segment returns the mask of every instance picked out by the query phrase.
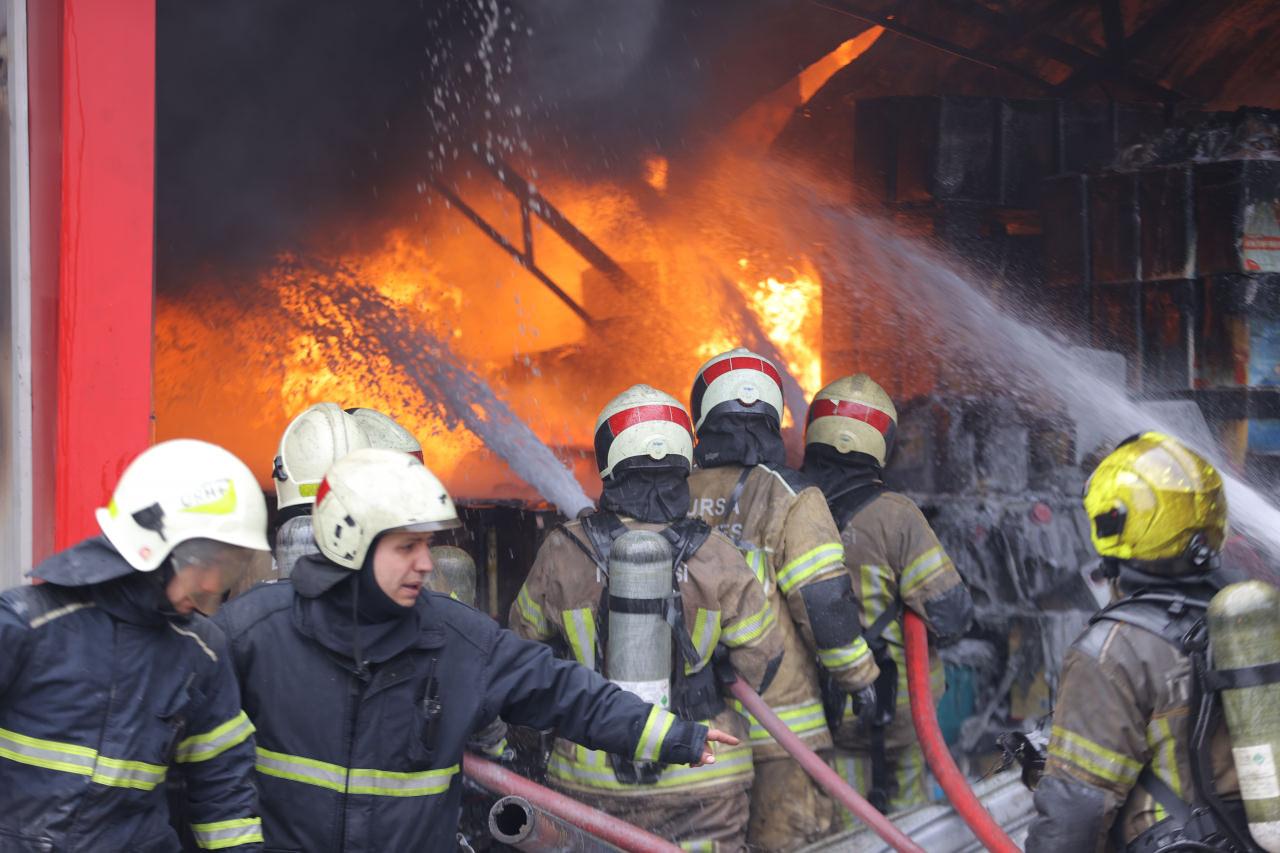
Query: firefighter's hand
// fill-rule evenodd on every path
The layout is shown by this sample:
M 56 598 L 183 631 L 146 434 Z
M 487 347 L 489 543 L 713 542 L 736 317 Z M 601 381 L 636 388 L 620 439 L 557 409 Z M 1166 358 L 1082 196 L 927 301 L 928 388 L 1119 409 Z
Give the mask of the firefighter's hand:
M 701 759 L 690 766 L 698 767 L 715 763 L 715 754 L 712 746 L 713 742 L 717 742 L 736 747 L 740 742 L 738 738 L 720 730 L 712 728 L 708 730 Z
M 853 697 L 853 711 L 860 725 L 870 725 L 874 719 L 877 712 L 877 695 L 874 685 L 869 685 L 856 692 Z

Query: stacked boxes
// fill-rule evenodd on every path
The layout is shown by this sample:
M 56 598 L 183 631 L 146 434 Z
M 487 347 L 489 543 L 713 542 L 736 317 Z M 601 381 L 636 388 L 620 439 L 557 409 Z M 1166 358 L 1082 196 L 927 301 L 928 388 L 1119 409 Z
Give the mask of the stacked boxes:
M 1088 301 L 1092 345 L 1127 356 L 1131 389 L 1148 396 L 1186 397 L 1197 400 L 1243 464 L 1246 453 L 1280 454 L 1280 413 L 1272 401 L 1280 392 L 1280 161 L 1258 159 L 1156 166 L 1128 172 L 1111 171 L 1057 176 L 1044 182 L 1042 210 L 1045 225 L 1046 279 L 1060 300 Z

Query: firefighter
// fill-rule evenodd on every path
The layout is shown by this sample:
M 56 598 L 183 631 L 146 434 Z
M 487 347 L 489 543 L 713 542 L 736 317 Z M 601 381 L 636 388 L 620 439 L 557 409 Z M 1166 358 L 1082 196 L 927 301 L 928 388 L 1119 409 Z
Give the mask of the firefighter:
M 1220 476 L 1209 463 L 1171 437 L 1146 432 L 1128 440 L 1101 461 L 1087 483 L 1084 499 L 1094 545 L 1112 585 L 1113 604 L 1096 614 L 1064 658 L 1044 774 L 1035 792 L 1036 818 L 1027 837 L 1027 851 L 1110 850 L 1128 851 L 1191 850 L 1250 850 L 1228 736 L 1220 716 L 1197 700 L 1213 694 L 1195 674 L 1205 671 L 1203 622 L 1206 608 L 1221 584 L 1215 570 L 1226 533 L 1227 505 Z M 1196 745 L 1192 735 L 1202 723 L 1205 737 Z
M 901 620 L 904 606 L 926 621 L 934 646 L 955 641 L 968 631 L 974 607 L 968 590 L 919 508 L 909 498 L 886 489 L 881 472 L 892 449 L 897 425 L 896 407 L 883 389 L 864 373 L 835 380 L 816 394 L 807 416 L 803 472 L 820 486 L 841 532 L 846 564 L 854 575 L 865 633 L 880 666 L 875 713 L 856 720 L 851 702 L 832 704 L 838 772 L 883 812 L 901 810 L 927 801 L 925 761 L 911 722 Z M 931 684 L 935 699 L 946 690 L 942 664 L 930 650 Z
M 783 391 L 779 372 L 771 361 L 742 348 L 713 357 L 699 370 L 692 389 L 691 408 L 698 442 L 693 453 L 696 467 L 688 480 L 694 514 L 733 540 L 763 585 L 777 614 L 787 660 L 763 698 L 807 745 L 830 760 L 833 744 L 824 709 L 818 669 L 840 689 L 860 698 L 861 706 L 872 707 L 878 669 L 860 631 L 859 612 L 838 531 L 822 493 L 793 469 L 786 468 L 781 429 Z M 748 717 L 755 764 L 749 843 L 765 850 L 792 850 L 829 833 L 837 806 L 756 720 Z
M 371 446 L 367 431 L 363 429 L 357 416 L 344 410 L 337 403 L 324 402 L 314 404 L 293 419 L 281 437 L 272 472 L 277 496 L 278 511 L 274 553 L 279 577 L 289 577 L 295 563 L 302 555 L 316 551 L 311 528 L 311 514 L 317 491 L 324 474 L 332 464 L 354 450 Z
M 11 589 L 0 595 L 0 849 L 28 851 L 180 850 L 179 836 L 171 826 L 164 782 L 170 769 L 184 778 L 189 827 L 200 849 L 261 850 L 262 837 L 253 782 L 253 728 L 243 711 L 223 632 L 196 610 L 215 610 L 225 589 L 256 560 L 269 563 L 265 500 L 250 470 L 227 450 L 199 441 L 174 439 L 145 450 L 124 470 L 107 508 L 96 510 L 102 536 L 87 539 L 37 565 L 30 574 L 44 583 Z
M 582 667 L 555 659 L 544 645 L 523 641 L 467 605 L 425 590 L 431 535 L 459 525 L 454 504 L 438 480 L 417 459 L 398 451 L 370 447 L 352 452 L 334 464 L 318 485 L 312 521 L 319 553 L 300 557 L 289 580 L 259 586 L 224 606 L 217 618 L 227 632 L 247 714 L 259 731 L 257 765 L 265 842 L 272 849 L 325 851 L 445 850 L 454 847 L 461 792 L 460 766 L 465 740 L 500 714 L 515 723 L 542 728 L 553 726 L 588 746 L 679 764 L 713 761 L 705 741 L 734 739 L 700 725 L 684 722 L 617 689 Z
M 775 612 L 757 579 L 728 539 L 687 515 L 692 448 L 691 424 L 686 410 L 672 397 L 647 385 L 635 385 L 606 405 L 595 425 L 594 447 L 603 488 L 597 511 L 553 530 L 545 539 L 510 613 L 511 628 L 523 637 L 555 643 L 583 665 L 601 672 L 608 649 L 605 632 L 609 619 L 609 560 L 614 541 L 630 530 L 660 531 L 672 546 L 670 636 L 674 655 L 657 662 L 669 676 L 671 707 L 684 720 L 702 720 L 745 738 L 747 725 L 722 699 L 712 659 L 725 659 L 752 688 L 765 688 L 782 661 L 782 641 Z M 609 761 L 605 755 L 571 744 L 560 732 L 546 772 L 552 786 L 694 850 L 741 851 L 747 831 L 752 758 L 748 744 L 720 752 L 714 768 L 640 768 Z

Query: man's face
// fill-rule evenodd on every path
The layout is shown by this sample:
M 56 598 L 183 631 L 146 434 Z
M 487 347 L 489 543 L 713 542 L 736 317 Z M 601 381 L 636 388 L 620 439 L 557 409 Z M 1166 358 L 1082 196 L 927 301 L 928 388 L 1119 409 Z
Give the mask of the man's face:
M 214 565 L 198 566 L 186 566 L 176 572 L 169 582 L 166 588 L 167 597 L 178 614 L 187 615 L 198 609 L 206 615 L 212 615 L 221 603 L 223 593 L 227 587 L 222 568 Z
M 373 567 L 374 575 L 380 589 L 390 598 L 403 607 L 412 607 L 425 585 L 427 576 L 433 568 L 430 552 L 431 534 L 423 532 L 394 531 L 381 536 L 374 552 Z

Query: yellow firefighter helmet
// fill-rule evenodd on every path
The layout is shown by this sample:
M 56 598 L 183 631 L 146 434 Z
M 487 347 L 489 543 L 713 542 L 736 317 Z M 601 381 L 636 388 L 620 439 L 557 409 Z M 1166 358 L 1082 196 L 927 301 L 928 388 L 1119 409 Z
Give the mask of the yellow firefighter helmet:
M 1086 485 L 1083 504 L 1090 519 L 1093 545 L 1101 556 L 1156 564 L 1185 556 L 1191 559 L 1157 567 L 1157 571 L 1176 574 L 1194 572 L 1221 549 L 1227 533 L 1227 504 L 1220 475 L 1211 464 L 1176 440 L 1160 433 L 1146 432 L 1128 439 L 1101 461 Z

